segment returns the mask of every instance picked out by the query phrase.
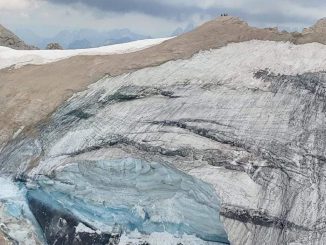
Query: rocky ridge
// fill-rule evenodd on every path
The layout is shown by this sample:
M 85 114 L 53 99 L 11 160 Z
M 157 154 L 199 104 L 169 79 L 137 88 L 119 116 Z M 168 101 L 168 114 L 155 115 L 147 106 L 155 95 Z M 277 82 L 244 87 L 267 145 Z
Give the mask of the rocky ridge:
M 22 40 L 13 33 L 1 25 L 0 26 L 0 46 L 3 46 L 15 49 L 22 50 L 26 50 L 35 49 L 35 47 L 25 44 L 23 40 Z

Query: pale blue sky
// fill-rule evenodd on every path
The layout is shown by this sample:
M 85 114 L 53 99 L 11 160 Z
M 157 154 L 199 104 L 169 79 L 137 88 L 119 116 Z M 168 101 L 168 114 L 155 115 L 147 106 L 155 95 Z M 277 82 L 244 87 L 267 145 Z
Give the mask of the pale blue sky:
M 298 30 L 313 23 L 318 19 L 326 15 L 326 1 L 314 0 L 276 0 L 272 1 L 258 0 L 0 0 L 0 23 L 14 30 L 24 28 L 33 30 L 38 34 L 45 36 L 49 36 L 66 29 L 75 29 L 90 28 L 100 30 L 107 30 L 119 28 L 128 28 L 135 32 L 148 35 L 155 37 L 169 35 L 172 31 L 178 27 L 184 27 L 191 22 L 197 25 L 215 17 L 224 12 L 241 17 L 252 25 L 259 26 L 277 26 L 281 29 Z

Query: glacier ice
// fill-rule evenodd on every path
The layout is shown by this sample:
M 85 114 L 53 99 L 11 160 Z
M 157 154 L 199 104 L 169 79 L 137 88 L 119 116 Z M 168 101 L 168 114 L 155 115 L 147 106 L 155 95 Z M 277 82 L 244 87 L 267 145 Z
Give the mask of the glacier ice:
M 104 234 L 111 234 L 118 229 L 118 233 L 127 235 L 137 232 L 145 237 L 155 233 L 168 234 L 178 240 L 193 238 L 201 241 L 205 244 L 211 244 L 228 243 L 227 235 L 219 218 L 220 203 L 213 187 L 180 171 L 160 163 L 143 161 L 131 158 L 91 161 L 87 160 L 77 161 L 61 167 L 53 171 L 50 176 L 41 175 L 36 180 L 38 187 L 29 189 L 27 195 L 29 200 L 48 209 L 66 211 L 66 217 L 75 217 L 74 225 L 90 227 L 94 231 Z M 40 223 L 39 217 L 31 207 L 33 212 Z
M 25 195 L 26 195 L 26 189 L 22 183 L 15 183 L 8 177 L 4 176 L 0 176 L 0 236 L 3 235 L 7 237 L 10 237 L 12 241 L 17 241 L 18 244 L 31 245 L 44 244 L 43 237 L 40 228 L 37 223 L 29 209 Z

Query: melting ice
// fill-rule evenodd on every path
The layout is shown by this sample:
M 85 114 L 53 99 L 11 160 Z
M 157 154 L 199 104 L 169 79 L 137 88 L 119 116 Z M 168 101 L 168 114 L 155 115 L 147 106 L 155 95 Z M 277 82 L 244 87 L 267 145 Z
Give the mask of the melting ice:
M 15 184 L 8 179 L 0 179 L 3 187 L 0 193 L 1 205 L 1 217 L 9 217 L 12 231 L 9 236 L 25 244 L 26 235 L 31 234 L 39 241 L 44 237 L 48 244 L 54 244 L 58 242 L 62 244 L 119 244 L 142 244 L 139 242 L 148 242 L 153 245 L 158 244 L 212 244 L 229 243 L 223 226 L 219 218 L 220 203 L 213 187 L 180 171 L 160 163 L 148 162 L 130 158 L 124 159 L 89 161 L 78 161 L 59 167 L 47 176 L 41 175 L 30 181 L 34 184 L 26 188 L 19 184 Z M 19 237 L 14 231 L 17 224 L 21 225 L 26 232 Z

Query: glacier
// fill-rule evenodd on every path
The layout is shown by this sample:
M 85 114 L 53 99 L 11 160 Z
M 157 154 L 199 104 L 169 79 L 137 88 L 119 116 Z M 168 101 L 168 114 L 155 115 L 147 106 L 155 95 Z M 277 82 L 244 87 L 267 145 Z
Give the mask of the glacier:
M 28 203 L 26 196 L 27 191 L 24 185 L 20 183 L 15 183 L 10 177 L 6 176 L 0 176 L 0 223 L 1 227 L 0 231 L 0 235 L 4 235 L 12 239 L 10 240 L 19 242 L 20 244 L 33 245 L 43 244 L 46 242 L 43 238 L 42 232 L 38 224 L 29 208 Z
M 62 206 L 61 210 L 65 209 L 89 225 L 95 230 L 110 233 L 118 227 L 125 234 L 136 230 L 141 233 L 148 234 L 155 232 L 166 232 L 182 238 L 184 234 L 197 236 L 205 241 L 228 243 L 227 235 L 219 218 L 220 203 L 213 188 L 207 184 L 170 167 L 155 163 L 150 163 L 130 158 L 107 161 L 83 161 L 70 164 L 63 168 L 51 173 L 51 178 L 44 176 L 37 178 L 38 189 L 28 191 L 28 200 L 35 199 L 51 207 L 54 202 Z
M 0 175 L 13 176 L 26 185 L 29 202 L 56 210 L 56 204 L 64 211 L 56 220 L 62 225 L 72 224 L 74 234 L 81 233 L 89 239 L 112 239 L 111 235 L 118 234 L 121 243 L 145 241 L 154 244 L 161 244 L 160 238 L 176 245 L 181 239 L 184 244 L 204 244 L 208 242 L 220 242 L 217 237 L 228 237 L 231 244 L 322 244 L 325 240 L 325 132 L 325 83 L 326 48 L 319 44 L 294 45 L 290 43 L 252 41 L 230 45 L 220 49 L 202 52 L 189 59 L 172 61 L 156 67 L 151 67 L 118 76 L 108 76 L 89 86 L 87 90 L 75 94 L 32 131 L 22 130 L 0 151 Z M 134 178 L 148 169 L 148 165 L 154 167 L 161 174 L 157 179 L 167 184 L 161 187 L 164 191 L 157 194 L 155 189 L 145 194 L 141 188 L 138 194 L 144 202 L 135 204 L 129 195 L 139 183 Z M 121 182 L 126 195 L 109 198 L 110 192 L 104 186 L 112 186 L 122 173 L 125 167 L 134 186 L 127 182 Z M 104 213 L 103 209 L 124 201 L 131 202 L 122 209 L 114 209 L 114 215 L 122 225 L 114 225 L 110 213 Z M 212 204 L 215 209 L 214 215 L 207 220 L 208 224 L 214 220 L 215 227 L 206 227 L 202 219 L 195 220 L 196 215 L 206 215 Z M 141 184 L 139 188 L 154 187 L 161 183 L 154 181 L 156 173 L 142 178 L 150 182 Z M 152 207 L 150 203 L 170 203 L 162 197 L 169 197 L 177 209 L 164 209 L 168 205 Z M 191 214 L 177 213 L 181 206 L 186 209 L 192 208 Z M 107 175 L 104 170 L 109 168 L 121 174 Z M 163 212 L 168 220 L 163 220 L 154 212 Z M 91 215 L 98 213 L 106 219 L 96 219 Z M 154 221 L 160 220 L 167 230 Z M 60 220 L 62 215 L 71 223 Z M 35 212 L 33 205 L 29 205 L 31 212 Z M 191 186 L 195 193 L 186 191 Z M 221 223 L 218 217 L 217 212 L 221 214 Z
M 169 234 L 168 242 L 174 240 L 175 243 L 196 244 L 229 244 L 227 236 L 219 217 L 220 203 L 213 187 L 180 171 L 165 165 L 153 162 L 147 162 L 136 159 L 128 158 L 124 159 L 91 161 L 78 161 L 70 163 L 50 173 L 50 176 L 44 175 L 39 175 L 34 179 L 19 181 L 16 185 L 9 181 L 14 202 L 5 203 L 7 207 L 1 214 L 1 218 L 5 214 L 19 219 L 23 210 L 27 210 L 29 214 L 29 219 L 34 221 L 30 228 L 34 235 L 46 240 L 48 244 L 108 244 L 120 244 L 120 236 L 125 241 L 130 240 L 130 234 L 136 235 L 137 245 L 148 240 L 152 234 L 166 238 Z M 9 188 L 5 188 L 0 194 L 8 202 L 8 197 L 7 193 Z M 13 236 L 20 244 L 24 244 L 24 237 Z M 17 185 L 23 186 L 26 181 L 24 190 L 19 191 Z

